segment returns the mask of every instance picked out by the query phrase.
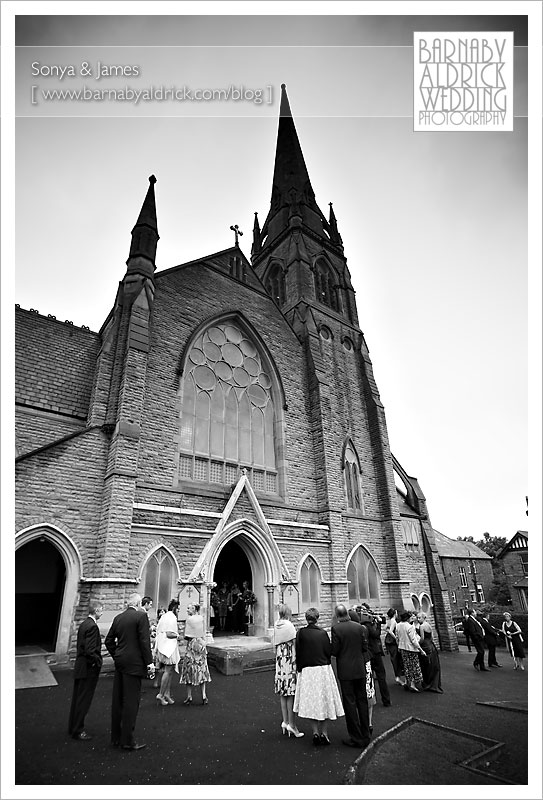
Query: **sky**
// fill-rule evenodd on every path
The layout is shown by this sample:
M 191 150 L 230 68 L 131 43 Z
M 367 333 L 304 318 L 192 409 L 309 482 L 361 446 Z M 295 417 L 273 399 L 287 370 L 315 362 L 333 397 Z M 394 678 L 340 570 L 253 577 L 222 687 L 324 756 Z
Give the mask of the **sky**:
M 409 474 L 417 477 L 425 494 L 433 526 L 451 537 L 493 535 L 511 538 L 518 529 L 526 529 L 527 455 L 527 47 L 515 48 L 515 123 L 513 132 L 413 133 L 412 30 L 445 27 L 437 18 L 339 16 L 304 18 L 235 17 L 113 18 L 26 18 L 18 20 L 16 63 L 16 238 L 15 303 L 98 331 L 107 316 L 124 273 L 132 229 L 146 191 L 148 175 L 157 175 L 158 271 L 224 249 L 234 243 L 230 225 L 238 224 L 244 234 L 239 244 L 249 257 L 254 211 L 263 223 L 269 207 L 281 82 L 285 83 L 316 199 L 325 214 L 333 201 L 356 294 L 360 324 L 367 342 L 386 415 L 392 451 Z M 45 101 L 43 90 L 87 88 L 234 88 L 248 100 L 199 102 Z M 493 30 L 513 24 L 491 17 L 471 26 Z M 128 76 L 95 76 L 113 65 L 127 69 Z M 467 19 L 447 19 L 447 28 L 463 29 Z M 80 78 L 81 64 L 93 77 Z M 263 103 L 253 102 L 260 89 Z

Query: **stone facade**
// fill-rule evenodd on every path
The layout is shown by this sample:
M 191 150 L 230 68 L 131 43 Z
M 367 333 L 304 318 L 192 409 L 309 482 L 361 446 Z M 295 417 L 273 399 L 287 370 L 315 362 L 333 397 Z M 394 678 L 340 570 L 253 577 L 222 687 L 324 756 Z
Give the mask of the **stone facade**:
M 318 605 L 324 627 L 331 625 L 334 603 L 365 600 L 381 610 L 422 605 L 435 625 L 442 647 L 456 650 L 448 593 L 424 497 L 417 483 L 391 455 L 384 413 L 367 348 L 358 323 L 354 294 L 333 209 L 327 221 L 317 207 L 286 98 L 283 90 L 271 208 L 261 231 L 256 216 L 251 263 L 237 246 L 155 274 L 157 236 L 153 177 L 134 230 L 127 267 L 112 310 L 98 334 L 17 309 L 17 550 L 40 543 L 61 553 L 66 573 L 58 575 L 59 632 L 43 645 L 62 660 L 73 650 L 74 633 L 91 595 L 98 595 L 107 607 L 100 624 L 104 630 L 135 588 L 143 593 L 154 585 L 161 601 L 178 594 L 182 618 L 187 599 L 197 594 L 210 622 L 210 590 L 226 569 L 248 579 L 256 596 L 254 632 L 269 635 L 278 601 L 288 600 L 300 625 L 305 607 Z M 396 490 L 395 474 L 400 476 L 404 491 Z

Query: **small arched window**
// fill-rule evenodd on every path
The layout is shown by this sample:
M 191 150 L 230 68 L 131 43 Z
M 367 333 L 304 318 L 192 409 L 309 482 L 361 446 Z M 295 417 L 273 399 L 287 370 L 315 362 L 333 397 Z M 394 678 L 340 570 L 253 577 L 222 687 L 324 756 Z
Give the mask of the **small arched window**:
M 344 463 L 344 470 L 345 486 L 348 508 L 356 510 L 363 511 L 364 509 L 360 478 L 360 467 L 357 454 L 352 442 L 348 442 L 345 450 Z
M 324 259 L 319 259 L 315 266 L 314 274 L 315 292 L 317 301 L 327 306 L 336 311 L 339 311 L 339 306 L 338 297 L 334 272 Z
M 420 601 L 421 605 L 421 610 L 426 614 L 430 613 L 431 607 L 431 601 L 429 597 L 425 592 L 422 596 Z
M 301 565 L 301 573 L 300 577 L 301 589 L 301 597 L 303 606 L 306 608 L 313 606 L 318 606 L 319 602 L 320 586 L 320 572 L 317 564 L 311 556 L 308 556 Z
M 414 611 L 418 613 L 421 609 L 419 599 L 415 594 L 411 595 L 411 599 L 413 604 Z
M 350 601 L 371 601 L 376 603 L 380 603 L 380 575 L 377 566 L 371 557 L 364 548 L 359 546 L 352 555 L 347 568 L 347 578 L 349 582 L 348 591 Z
M 142 596 L 148 595 L 152 598 L 154 608 L 167 608 L 170 601 L 175 596 L 175 577 L 176 571 L 174 561 L 164 548 L 160 548 L 151 555 L 146 564 L 143 573 L 140 588 Z
M 281 306 L 285 303 L 286 297 L 285 279 L 283 271 L 280 265 L 276 263 L 272 265 L 265 282 L 265 287 L 267 291 L 277 305 Z

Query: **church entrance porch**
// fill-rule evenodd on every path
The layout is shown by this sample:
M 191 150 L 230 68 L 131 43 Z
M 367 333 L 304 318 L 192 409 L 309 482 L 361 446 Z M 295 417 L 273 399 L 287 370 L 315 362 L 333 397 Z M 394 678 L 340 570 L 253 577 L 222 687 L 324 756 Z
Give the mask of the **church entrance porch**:
M 214 613 L 210 620 L 210 627 L 212 627 L 214 636 L 247 634 L 251 619 L 247 613 L 246 603 L 243 597 L 244 588 L 252 591 L 253 577 L 250 563 L 244 551 L 236 540 L 231 540 L 222 549 L 216 563 L 213 580 L 217 585 L 211 596 L 211 603 Z

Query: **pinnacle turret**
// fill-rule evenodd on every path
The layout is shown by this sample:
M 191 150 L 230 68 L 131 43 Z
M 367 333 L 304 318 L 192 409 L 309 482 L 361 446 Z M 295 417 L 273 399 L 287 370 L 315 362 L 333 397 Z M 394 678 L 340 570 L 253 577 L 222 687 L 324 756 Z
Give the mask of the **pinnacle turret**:
M 136 223 L 133 229 L 129 256 L 127 260 L 127 273 L 136 273 L 150 277 L 154 275 L 157 244 L 159 238 L 157 226 L 156 208 L 154 188 L 156 177 L 152 174 L 149 178 L 149 187 Z

